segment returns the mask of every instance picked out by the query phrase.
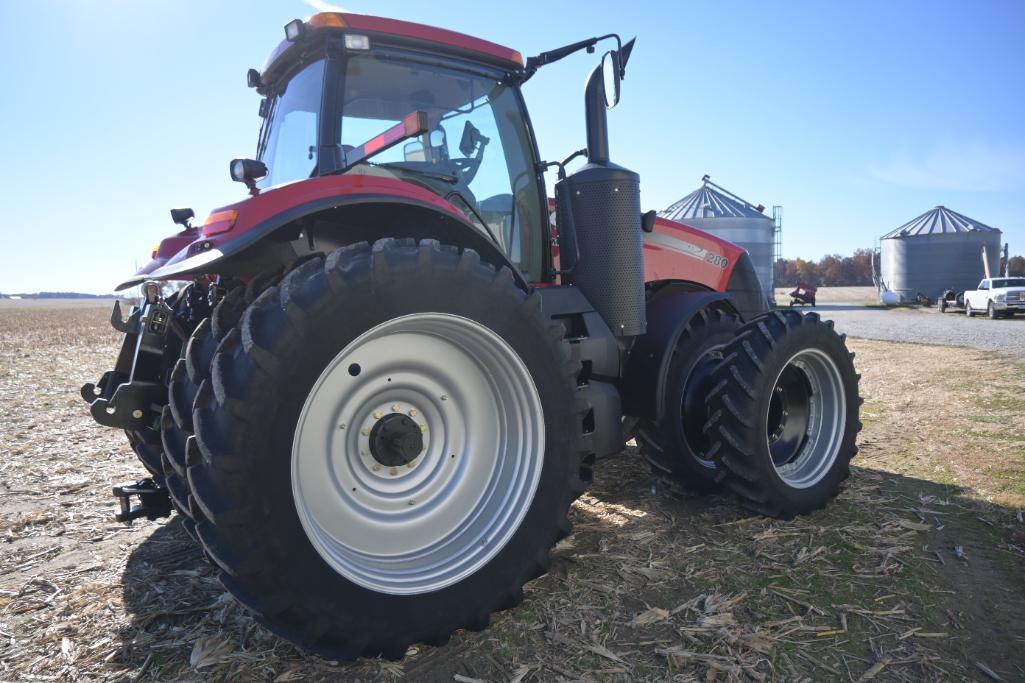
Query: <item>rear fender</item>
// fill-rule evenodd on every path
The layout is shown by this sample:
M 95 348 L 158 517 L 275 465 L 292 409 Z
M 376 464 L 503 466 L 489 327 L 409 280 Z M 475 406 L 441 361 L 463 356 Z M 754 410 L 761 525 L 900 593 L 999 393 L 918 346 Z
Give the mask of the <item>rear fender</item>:
M 527 286 L 521 275 L 496 245 L 456 207 L 432 192 L 403 181 L 372 176 L 324 176 L 269 189 L 240 202 L 214 210 L 195 239 L 158 267 L 143 269 L 117 287 L 119 291 L 149 279 L 174 279 L 201 274 L 212 274 L 245 276 L 313 252 L 327 252 L 338 246 L 385 237 L 435 238 L 441 241 L 474 249 L 487 261 L 498 267 L 509 265 L 517 282 Z
M 660 420 L 664 413 L 663 399 L 668 378 L 668 370 L 673 351 L 689 321 L 702 309 L 717 306 L 735 313 L 727 293 L 708 291 L 690 291 L 674 288 L 656 295 L 648 301 L 646 313 L 648 325 L 646 333 L 638 338 L 629 355 L 623 379 L 623 409 L 625 414 L 641 418 Z

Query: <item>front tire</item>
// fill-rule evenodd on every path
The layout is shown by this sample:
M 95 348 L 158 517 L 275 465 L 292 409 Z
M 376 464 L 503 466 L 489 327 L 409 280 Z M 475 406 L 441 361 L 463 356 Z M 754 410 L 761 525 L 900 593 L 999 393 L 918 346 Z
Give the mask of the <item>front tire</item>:
M 745 505 L 765 515 L 787 519 L 819 509 L 838 494 L 840 483 L 849 476 L 849 461 L 857 453 L 856 438 L 860 429 L 858 379 L 843 336 L 835 333 L 831 322 L 822 322 L 817 314 L 776 310 L 745 325 L 724 351 L 726 357 L 713 373 L 714 387 L 708 398 L 709 418 L 705 429 L 713 445 L 710 454 L 720 466 L 719 478 Z
M 987 314 L 990 320 L 995 320 L 1001 316 L 996 310 L 991 300 L 987 305 Z
M 965 313 L 968 318 L 974 317 L 974 312 L 970 302 L 966 300 L 965 303 Z
M 561 325 L 545 322 L 538 294 L 520 290 L 508 271 L 481 263 L 476 253 L 426 242 L 387 240 L 344 248 L 306 262 L 257 299 L 221 345 L 195 403 L 194 420 L 199 456 L 189 463 L 188 480 L 197 509 L 197 533 L 225 585 L 269 630 L 335 660 L 380 655 L 398 659 L 412 642 L 444 643 L 456 628 L 484 629 L 492 612 L 518 604 L 524 583 L 547 571 L 549 548 L 570 531 L 566 512 L 590 476 L 577 443 L 582 417 L 573 405 L 577 365 L 571 362 Z

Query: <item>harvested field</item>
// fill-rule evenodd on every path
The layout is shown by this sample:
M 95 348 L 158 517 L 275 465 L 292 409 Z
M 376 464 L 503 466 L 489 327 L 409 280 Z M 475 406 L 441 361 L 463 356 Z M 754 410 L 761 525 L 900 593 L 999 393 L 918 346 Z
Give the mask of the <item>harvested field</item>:
M 113 523 L 109 485 L 144 475 L 121 434 L 93 425 L 77 392 L 81 382 L 94 380 L 112 363 L 118 339 L 107 323 L 106 307 L 0 309 L 0 536 L 0 680 L 389 680 L 432 681 L 681 680 L 1023 680 L 1025 672 L 1025 366 L 966 349 L 954 359 L 946 348 L 854 340 L 865 398 L 861 453 L 851 480 L 832 507 L 789 523 L 749 516 L 727 499 L 691 496 L 651 476 L 632 450 L 598 465 L 594 485 L 573 509 L 575 533 L 555 550 L 552 572 L 527 586 L 524 604 L 496 616 L 485 632 L 456 634 L 446 647 L 415 646 L 401 662 L 370 660 L 339 664 L 308 656 L 266 632 L 232 601 L 175 519 L 124 526 Z

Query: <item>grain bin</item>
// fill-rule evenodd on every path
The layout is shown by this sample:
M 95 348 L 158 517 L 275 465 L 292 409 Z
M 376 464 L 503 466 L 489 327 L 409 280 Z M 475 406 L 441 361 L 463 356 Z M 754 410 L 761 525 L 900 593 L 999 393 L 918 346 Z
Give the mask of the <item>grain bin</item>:
M 778 245 L 777 222 L 763 213 L 765 206 L 753 205 L 712 182 L 707 175 L 702 178 L 702 186 L 659 213 L 660 217 L 686 224 L 705 231 L 741 246 L 749 252 L 760 284 L 767 299 L 771 302 L 773 298 L 773 277 L 774 253 Z
M 958 291 L 975 288 L 984 276 L 982 249 L 985 245 L 991 274 L 997 274 L 1001 244 L 1001 231 L 942 206 L 938 206 L 881 237 L 880 277 L 882 286 L 895 293 L 903 302 L 914 301 L 919 292 L 933 300 L 949 288 Z

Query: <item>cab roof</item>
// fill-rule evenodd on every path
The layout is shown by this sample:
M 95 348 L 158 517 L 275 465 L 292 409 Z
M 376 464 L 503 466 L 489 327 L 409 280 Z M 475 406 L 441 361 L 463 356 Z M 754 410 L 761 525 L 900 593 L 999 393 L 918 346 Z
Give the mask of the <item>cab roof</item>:
M 525 67 L 522 55 L 516 50 L 474 37 L 445 29 L 404 21 L 359 14 L 336 12 L 322 12 L 312 15 L 305 23 L 308 31 L 314 33 L 327 30 L 343 30 L 366 35 L 371 38 L 371 46 L 375 37 L 387 37 L 430 49 L 485 62 L 512 71 L 520 71 Z M 299 44 L 284 39 L 269 57 L 260 72 L 264 80 L 270 80 L 287 60 L 285 55 L 300 51 Z

